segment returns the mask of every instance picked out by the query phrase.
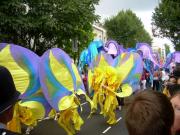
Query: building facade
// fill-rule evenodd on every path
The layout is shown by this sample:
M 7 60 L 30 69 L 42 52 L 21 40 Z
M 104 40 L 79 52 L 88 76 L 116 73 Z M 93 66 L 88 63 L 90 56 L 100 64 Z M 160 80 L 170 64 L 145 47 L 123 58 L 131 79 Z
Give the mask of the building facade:
M 166 59 L 166 55 L 167 55 L 165 51 L 165 47 L 163 46 L 157 46 L 153 45 L 152 48 L 153 52 L 159 53 L 160 57 L 164 59 Z
M 108 41 L 107 40 L 107 36 L 106 31 L 102 26 L 103 25 L 97 24 L 93 24 L 93 32 L 95 36 L 94 39 L 99 39 L 103 41 L 104 42 Z

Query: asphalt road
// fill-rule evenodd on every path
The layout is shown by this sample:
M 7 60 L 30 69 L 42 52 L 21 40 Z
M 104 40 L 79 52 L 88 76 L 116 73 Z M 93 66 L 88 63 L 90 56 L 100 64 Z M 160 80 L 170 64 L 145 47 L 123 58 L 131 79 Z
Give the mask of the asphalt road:
M 108 126 L 110 125 L 106 124 L 106 120 L 103 116 L 98 113 L 95 114 L 91 117 L 93 118 L 87 119 L 87 118 L 89 114 L 90 110 L 89 104 L 85 102 L 83 105 L 83 111 L 81 115 L 84 120 L 84 124 L 81 129 L 81 131 L 76 134 L 79 135 L 117 135 L 128 135 L 127 130 L 125 126 L 124 119 L 124 113 L 125 109 L 122 109 L 122 111 L 117 110 L 117 116 L 118 122 L 117 124 L 113 126 Z M 56 121 L 52 120 L 45 120 L 41 122 L 40 122 L 36 128 L 31 131 L 30 135 L 67 135 L 65 131 L 58 125 Z

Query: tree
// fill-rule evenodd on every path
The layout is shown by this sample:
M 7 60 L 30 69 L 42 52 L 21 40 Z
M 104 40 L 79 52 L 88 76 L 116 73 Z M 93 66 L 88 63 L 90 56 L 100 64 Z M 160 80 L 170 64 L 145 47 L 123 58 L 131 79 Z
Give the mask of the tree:
M 145 42 L 151 44 L 152 40 L 150 36 L 146 30 L 144 28 L 141 21 L 131 10 L 126 10 L 128 11 L 120 11 L 117 16 L 115 16 L 109 19 L 105 20 L 105 24 L 104 25 L 107 30 L 107 32 L 108 38 L 116 40 L 119 44 L 123 44 L 126 47 L 135 47 L 135 44 L 138 42 Z
M 154 36 L 161 37 L 165 37 L 171 40 L 174 45 L 176 50 L 180 50 L 180 1 L 178 0 L 161 0 L 161 3 L 159 3 L 159 6 L 155 8 L 155 12 L 153 13 L 152 20 L 153 32 Z
M 168 44 L 164 44 L 165 48 L 165 51 L 166 55 L 170 53 L 170 48 Z
M 80 52 L 92 39 L 92 23 L 98 20 L 99 16 L 95 15 L 95 9 L 94 5 L 98 4 L 99 0 L 39 0 L 0 0 L 0 41 L 5 42 L 18 44 L 28 48 L 40 55 L 49 48 L 54 47 L 59 47 L 61 48 L 71 55 L 73 55 L 72 50 L 72 42 L 74 39 L 78 39 L 78 47 Z

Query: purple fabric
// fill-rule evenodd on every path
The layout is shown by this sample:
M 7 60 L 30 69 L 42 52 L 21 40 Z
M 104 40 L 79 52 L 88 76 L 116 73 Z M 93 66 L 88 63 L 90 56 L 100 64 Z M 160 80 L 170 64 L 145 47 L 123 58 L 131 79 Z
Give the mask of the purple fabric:
M 14 59 L 20 67 L 28 73 L 30 78 L 30 82 L 29 86 L 24 94 L 22 94 L 21 98 L 23 98 L 23 99 L 29 96 L 30 96 L 38 91 L 40 87 L 39 77 L 38 75 L 39 61 L 40 59 L 38 55 L 37 55 L 33 52 L 23 47 L 12 44 L 11 45 L 11 49 L 10 47 L 11 52 L 11 56 L 12 55 Z
M 173 53 L 174 62 L 179 63 L 180 63 L 180 51 L 177 51 Z
M 95 60 L 89 64 L 89 69 L 93 70 L 94 68 L 98 66 L 102 56 L 103 57 L 104 57 L 106 62 L 110 65 L 112 66 L 114 62 L 115 59 L 112 58 L 112 56 L 106 53 L 102 53 L 102 52 L 99 54 L 98 55 L 96 58 L 97 59 L 93 59 Z
M 154 66 L 156 66 L 160 67 L 160 66 L 156 60 L 154 59 L 152 50 L 150 46 L 146 43 L 137 43 L 136 46 L 137 51 L 140 50 L 143 52 L 143 59 L 147 59 L 151 60 L 154 64 Z
M 104 50 L 108 51 L 106 52 L 111 52 L 116 56 L 120 54 L 121 52 L 119 46 L 119 44 L 115 41 L 113 40 L 109 40 L 109 42 L 108 40 L 104 46 Z M 109 50 L 112 49 L 113 49 L 113 50 Z M 113 47 L 114 46 L 116 47 Z M 121 49 L 122 49 L 122 48 L 121 47 Z M 116 50 L 114 50 L 114 49 L 115 49 Z
M 0 43 L 0 47 L 2 50 L 5 46 L 10 45 L 10 51 L 11 55 L 15 61 L 22 69 L 28 73 L 30 81 L 28 87 L 25 91 L 21 96 L 22 99 L 24 99 L 30 96 L 40 89 L 40 86 L 38 74 L 39 57 L 39 56 L 35 54 L 35 53 L 30 50 L 23 47 L 17 45 L 11 44 L 2 43 L 1 45 Z
M 0 43 L 0 51 L 8 44 L 6 43 Z
M 166 58 L 166 61 L 164 65 L 164 68 L 168 68 L 170 64 L 172 61 L 173 57 L 173 53 L 169 53 Z
M 39 73 L 38 75 L 39 69 L 39 65 L 40 57 L 30 50 L 26 48 L 17 45 L 11 44 L 4 44 L 6 43 L 2 44 L 1 43 L 0 47 L 3 48 L 7 45 L 10 45 L 10 51 L 11 55 L 15 61 L 22 69 L 28 73 L 29 77 L 29 83 L 28 87 L 25 91 L 20 97 L 21 101 L 24 102 L 32 101 L 36 101 L 42 104 L 45 108 L 46 112 L 46 116 L 48 115 L 51 109 L 50 105 L 48 103 L 44 97 L 42 93 L 41 93 L 38 91 L 42 88 L 41 87 L 39 79 Z
M 172 62 L 179 63 L 180 63 L 180 51 L 177 51 L 173 53 L 170 53 L 167 55 L 166 62 L 164 65 L 164 68 L 168 68 L 169 66 Z
M 131 55 L 133 55 L 133 63 L 134 63 L 133 67 L 127 77 L 123 82 L 123 83 L 127 83 L 132 86 L 133 92 L 134 92 L 139 89 L 139 84 L 140 80 L 143 70 L 143 64 L 142 57 L 137 53 L 131 52 Z
M 123 45 L 118 45 L 119 54 L 118 55 L 122 54 L 124 51 Z
M 54 48 L 45 52 L 41 58 L 40 65 L 39 76 L 40 74 L 40 80 L 43 92 L 50 105 L 57 111 L 61 111 L 58 106 L 59 101 L 65 96 L 68 96 L 73 94 L 74 93 L 70 91 L 72 91 L 76 92 L 78 89 L 82 89 L 85 93 L 85 90 L 84 85 L 82 79 L 78 82 L 76 81 L 77 77 L 74 72 L 72 68 L 72 61 L 70 57 L 62 50 L 58 48 Z M 60 63 L 64 65 L 67 69 L 67 72 L 69 75 L 70 73 L 73 80 L 73 86 L 74 86 L 73 90 L 68 90 L 64 85 L 63 87 L 63 83 L 58 81 L 52 71 L 50 64 L 50 60 L 49 56 L 50 52 L 51 51 L 53 55 L 57 60 Z M 56 73 L 65 74 L 67 73 L 62 73 L 61 69 L 59 69 L 56 72 Z
M 58 111 L 59 111 L 58 103 L 63 97 L 71 94 L 71 92 L 66 89 L 58 82 L 53 74 L 51 69 L 50 66 L 49 61 L 50 63 L 49 56 L 50 50 L 47 50 L 43 55 L 41 58 L 40 63 L 40 68 L 39 73 L 40 79 L 42 90 L 45 96 L 45 97 L 51 106 Z M 54 52 L 52 52 L 53 54 L 54 56 Z

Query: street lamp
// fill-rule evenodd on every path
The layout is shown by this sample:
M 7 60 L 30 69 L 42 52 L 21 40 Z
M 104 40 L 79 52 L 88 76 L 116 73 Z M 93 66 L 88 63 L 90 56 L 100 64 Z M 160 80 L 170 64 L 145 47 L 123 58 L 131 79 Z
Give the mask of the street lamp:
M 78 42 L 77 38 L 76 38 L 72 40 L 72 50 L 73 52 L 77 52 L 78 50 Z
M 79 52 L 78 51 L 78 42 L 77 38 L 74 38 L 72 41 L 72 50 L 74 53 L 74 63 L 76 63 L 76 57 L 75 53 Z

